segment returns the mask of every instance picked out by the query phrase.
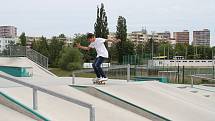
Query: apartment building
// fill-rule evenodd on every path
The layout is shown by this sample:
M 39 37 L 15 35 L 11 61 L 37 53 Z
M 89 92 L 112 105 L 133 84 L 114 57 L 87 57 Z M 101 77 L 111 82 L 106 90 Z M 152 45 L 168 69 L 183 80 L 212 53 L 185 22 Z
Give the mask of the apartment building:
M 210 30 L 206 29 L 199 31 L 193 31 L 193 40 L 192 44 L 195 46 L 210 46 Z
M 176 44 L 189 44 L 189 31 L 187 30 L 182 31 L 184 32 L 174 32 L 173 35 L 174 40 L 175 38 Z

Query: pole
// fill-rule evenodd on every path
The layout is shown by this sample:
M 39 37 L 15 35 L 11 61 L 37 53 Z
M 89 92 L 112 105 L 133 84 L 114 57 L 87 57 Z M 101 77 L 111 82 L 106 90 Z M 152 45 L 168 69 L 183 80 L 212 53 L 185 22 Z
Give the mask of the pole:
M 186 46 L 186 52 L 185 59 L 187 59 L 188 48 Z
M 152 57 L 152 61 L 153 59 L 154 54 L 153 56 L 154 50 L 154 32 L 152 32 L 152 39 L 151 37 L 152 44 L 152 49 L 151 47 L 152 50 L 152 54 L 151 52 Z
M 183 74 L 182 79 L 182 83 L 184 84 L 185 83 L 184 80 L 184 71 L 185 67 L 183 65 L 182 76 Z
M 36 110 L 38 109 L 37 94 L 37 90 L 35 89 L 33 89 L 33 109 Z
M 213 72 L 212 71 L 213 75 L 213 80 L 215 78 L 214 69 L 214 52 L 212 47 L 212 60 Z
M 95 121 L 95 107 L 92 106 L 90 109 L 90 121 Z
M 177 83 L 179 83 L 179 75 L 180 77 L 179 73 L 180 69 L 179 68 L 179 63 L 178 65 L 178 78 Z
M 130 64 L 128 64 L 127 67 L 127 82 L 131 81 L 130 80 Z
M 193 85 L 194 81 L 193 78 L 194 78 L 191 74 L 191 88 L 193 88 Z
M 168 47 L 168 61 L 169 59 L 169 45 Z
M 75 75 L 73 71 L 72 76 L 72 85 L 76 84 L 75 83 Z

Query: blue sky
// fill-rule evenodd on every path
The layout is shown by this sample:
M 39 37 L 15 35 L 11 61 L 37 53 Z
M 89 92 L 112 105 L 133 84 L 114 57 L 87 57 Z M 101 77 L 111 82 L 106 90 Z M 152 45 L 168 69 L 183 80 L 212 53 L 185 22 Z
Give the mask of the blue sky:
M 64 33 L 68 36 L 71 36 L 75 33 L 81 33 L 92 32 L 94 28 L 94 24 L 96 19 L 96 6 L 103 2 L 107 13 L 110 31 L 116 31 L 116 24 L 118 16 L 124 16 L 127 20 L 128 32 L 140 30 L 142 26 L 146 26 L 149 32 L 152 31 L 160 32 L 168 30 L 172 32 L 175 31 L 181 31 L 185 29 L 190 31 L 192 33 L 193 30 L 200 30 L 206 28 L 211 29 L 211 37 L 213 45 L 215 45 L 215 6 L 214 8 L 215 2 L 214 0 L 2 0 L 0 10 L 0 25 L 12 25 L 17 26 L 19 34 L 22 32 L 26 32 L 27 35 L 32 36 L 41 36 L 43 35 L 49 37 L 60 34 L 60 33 Z

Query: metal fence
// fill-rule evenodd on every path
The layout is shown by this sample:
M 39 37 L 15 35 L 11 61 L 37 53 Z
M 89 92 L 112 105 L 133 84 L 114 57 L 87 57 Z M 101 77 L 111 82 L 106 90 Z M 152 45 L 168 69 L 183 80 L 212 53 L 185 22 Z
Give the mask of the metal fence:
M 8 46 L 0 55 L 0 56 L 9 57 L 26 57 L 33 61 L 39 65 L 47 69 L 48 69 L 48 58 L 45 56 L 32 49 L 28 48 L 24 46 L 17 46 L 13 45 L 15 46 Z
M 47 69 L 48 69 L 48 58 L 45 56 L 32 49 L 28 48 L 26 48 L 26 57 L 38 64 L 43 67 Z
M 123 64 L 139 65 L 147 65 L 148 64 L 148 60 L 151 59 L 151 55 L 147 54 L 142 54 L 144 55 L 129 55 L 123 56 Z
M 26 82 L 24 82 L 20 80 L 10 77 L 0 74 L 0 77 L 12 82 L 14 82 L 18 84 L 20 84 L 26 87 L 32 88 L 33 90 L 33 108 L 34 110 L 38 110 L 38 97 L 37 92 L 39 91 L 50 95 L 61 99 L 78 105 L 89 109 L 90 117 L 90 121 L 95 121 L 95 109 L 92 104 L 87 103 L 71 97 L 66 96 L 56 92 L 46 89 L 42 87 L 37 86 Z

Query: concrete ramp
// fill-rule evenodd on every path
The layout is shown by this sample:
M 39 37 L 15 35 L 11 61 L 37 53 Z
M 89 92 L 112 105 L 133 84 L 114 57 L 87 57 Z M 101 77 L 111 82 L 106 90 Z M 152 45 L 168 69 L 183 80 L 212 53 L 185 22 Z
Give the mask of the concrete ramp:
M 3 121 L 24 121 L 22 120 L 33 121 L 35 120 L 40 121 L 48 121 L 50 120 L 46 118 L 41 115 L 35 111 L 34 111 L 31 109 L 27 107 L 21 103 L 7 95 L 1 92 L 0 93 L 0 115 L 1 113 L 0 120 Z M 14 116 L 11 116 L 12 115 Z
M 20 113 L 9 108 L 5 106 L 0 104 L 0 115 L 1 113 L 0 120 L 3 121 L 37 121 Z
M 206 97 L 195 95 L 189 92 L 179 89 L 168 84 L 161 83 L 157 82 L 153 81 L 155 82 L 150 82 L 132 83 L 125 85 L 100 86 L 96 86 L 95 88 L 103 93 L 103 92 L 109 95 L 113 96 L 130 103 L 135 107 L 140 107 L 161 116 L 171 120 L 182 121 L 214 121 L 215 119 L 215 101 L 210 100 Z
M 42 77 L 47 76 L 45 77 L 50 76 L 48 77 L 52 76 L 56 76 L 55 75 L 44 68 L 35 63 L 29 59 L 25 57 L 0 57 L 0 66 L 4 66 L 19 67 L 32 67 L 33 71 L 33 76 L 44 76 Z
M 148 121 L 150 120 L 146 118 L 119 107 L 110 103 L 90 95 L 73 88 L 68 86 L 51 86 L 49 87 L 44 87 L 46 88 L 53 91 L 84 101 L 94 105 L 95 106 L 96 114 L 96 121 Z M 89 120 L 89 110 L 63 100 L 38 92 L 38 112 L 44 116 L 54 121 L 85 121 Z M 30 107 L 32 107 L 32 89 L 23 87 L 15 87 L 13 88 L 4 88 L 0 89 L 0 91 L 4 92 L 6 94 L 11 96 Z

